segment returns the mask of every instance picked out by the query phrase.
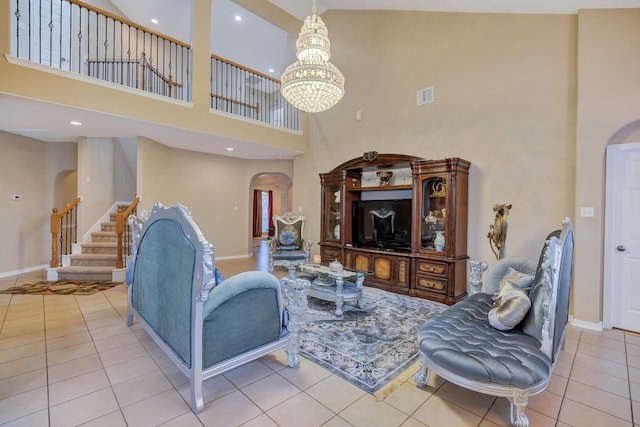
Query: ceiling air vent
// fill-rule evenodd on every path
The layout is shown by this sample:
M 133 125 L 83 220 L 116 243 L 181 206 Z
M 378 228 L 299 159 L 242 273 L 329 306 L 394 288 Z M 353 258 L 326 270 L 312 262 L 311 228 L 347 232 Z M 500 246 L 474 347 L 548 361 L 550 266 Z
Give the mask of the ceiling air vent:
M 432 87 L 431 87 L 419 90 L 416 92 L 416 96 L 417 106 L 423 105 L 434 101 L 434 88 Z

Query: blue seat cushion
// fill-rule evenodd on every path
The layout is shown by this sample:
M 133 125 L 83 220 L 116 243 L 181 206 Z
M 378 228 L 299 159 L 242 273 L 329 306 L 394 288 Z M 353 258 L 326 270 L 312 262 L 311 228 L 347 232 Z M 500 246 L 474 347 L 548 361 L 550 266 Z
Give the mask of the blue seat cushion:
M 527 388 L 545 383 L 551 375 L 552 362 L 540 349 L 539 341 L 517 329 L 505 331 L 498 330 L 489 325 L 488 314 L 493 305 L 492 295 L 480 293 L 471 296 L 424 323 L 418 334 L 418 344 L 421 350 L 432 363 L 450 372 L 474 381 L 521 388 Z
M 305 252 L 301 251 L 285 251 L 283 252 L 275 252 L 273 255 L 273 259 L 276 260 L 297 260 L 303 259 L 307 258 Z

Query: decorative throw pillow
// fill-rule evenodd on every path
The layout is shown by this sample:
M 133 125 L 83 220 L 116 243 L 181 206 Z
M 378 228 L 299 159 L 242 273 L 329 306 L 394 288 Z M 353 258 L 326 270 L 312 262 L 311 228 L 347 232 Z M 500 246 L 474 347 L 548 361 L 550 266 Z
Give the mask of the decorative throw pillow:
M 517 284 L 512 281 L 505 278 L 501 283 L 499 292 L 495 300 L 494 307 L 490 310 L 488 315 L 489 323 L 495 328 L 503 331 L 512 329 L 516 326 L 523 320 L 531 306 L 531 302 L 526 292 L 520 288 Z
M 505 276 L 507 280 L 517 284 L 521 289 L 528 293 L 532 286 L 535 276 L 531 274 L 527 274 L 519 271 L 513 268 L 514 267 L 509 267 Z
M 291 230 L 285 230 L 280 234 L 279 239 L 280 244 L 285 246 L 290 245 L 292 245 L 295 241 L 295 237 L 296 239 L 295 233 Z

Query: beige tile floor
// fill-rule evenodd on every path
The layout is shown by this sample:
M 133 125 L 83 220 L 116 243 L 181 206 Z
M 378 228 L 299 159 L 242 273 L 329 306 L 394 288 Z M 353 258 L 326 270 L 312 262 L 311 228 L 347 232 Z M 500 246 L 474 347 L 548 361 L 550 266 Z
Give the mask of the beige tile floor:
M 255 427 L 278 426 L 402 426 L 407 427 L 508 426 L 508 401 L 467 391 L 434 376 L 428 388 L 418 389 L 411 379 L 380 401 L 304 358 L 297 369 L 286 368 L 286 355 L 280 351 L 205 382 L 205 409 L 197 416 L 189 409 L 186 379 L 168 360 L 138 325 L 128 328 L 125 323 L 126 291 L 123 285 L 92 296 L 58 296 L 0 295 L 0 426 L 236 426 Z M 527 412 L 532 426 L 632 426 L 640 417 L 640 335 L 616 330 L 597 332 L 570 327 L 566 345 L 546 392 L 531 398 Z M 221 261 L 217 264 L 227 276 L 249 269 L 266 269 L 264 245 L 257 245 L 253 258 Z M 0 279 L 0 288 L 43 279 L 44 272 L 37 272 Z

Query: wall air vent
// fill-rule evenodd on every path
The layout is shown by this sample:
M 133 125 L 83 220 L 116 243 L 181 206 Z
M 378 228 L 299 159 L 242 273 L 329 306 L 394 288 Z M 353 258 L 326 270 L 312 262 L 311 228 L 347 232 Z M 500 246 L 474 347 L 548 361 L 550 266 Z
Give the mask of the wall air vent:
M 417 106 L 423 105 L 434 101 L 434 90 L 433 86 L 428 88 L 422 89 L 417 91 L 416 94 L 416 100 Z

